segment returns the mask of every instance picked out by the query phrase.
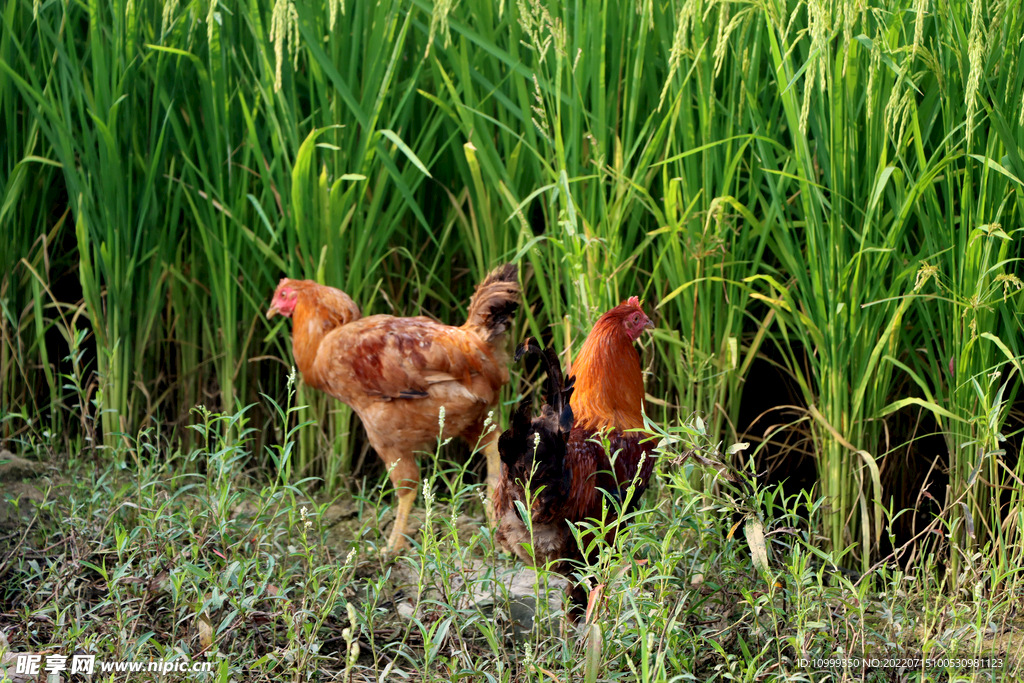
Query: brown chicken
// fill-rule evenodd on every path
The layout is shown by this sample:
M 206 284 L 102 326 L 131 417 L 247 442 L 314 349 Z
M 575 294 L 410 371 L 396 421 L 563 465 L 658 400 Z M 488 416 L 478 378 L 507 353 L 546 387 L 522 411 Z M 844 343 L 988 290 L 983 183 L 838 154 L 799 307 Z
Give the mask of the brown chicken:
M 278 314 L 293 318 L 293 355 L 305 383 L 349 405 L 362 421 L 371 444 L 388 469 L 399 497 L 394 527 L 386 546 L 390 553 L 405 546 L 408 517 L 415 500 L 420 479 L 415 451 L 429 449 L 436 439 L 461 436 L 474 448 L 481 439 L 487 459 L 488 488 L 492 493 L 501 471 L 494 431 L 485 431 L 484 423 L 508 377 L 506 335 L 521 299 L 517 265 L 507 264 L 492 271 L 477 288 L 469 303 L 467 322 L 460 327 L 447 326 L 425 317 L 399 318 L 382 314 L 361 318 L 359 308 L 345 292 L 308 281 L 281 279 L 266 317 Z M 439 411 L 444 408 L 444 431 L 439 430 Z
M 552 561 L 555 570 L 569 577 L 574 563 L 595 558 L 585 557 L 568 524 L 601 518 L 606 491 L 621 506 L 631 483 L 637 482 L 630 506 L 635 505 L 646 489 L 654 466 L 654 444 L 646 433 L 625 431 L 643 427 L 644 388 L 639 355 L 633 344 L 645 330 L 654 327 L 635 296 L 599 318 L 572 365 L 573 378 L 563 384 L 555 355 L 547 350 L 548 396 L 540 417 L 530 418 L 530 402 L 525 400 L 512 416 L 510 427 L 498 439 L 503 471 L 495 493 L 495 514 L 498 520 L 496 542 L 528 564 L 544 565 Z M 608 501 L 607 542 L 614 540 L 617 506 Z M 532 537 L 515 503 L 526 506 L 528 485 L 533 503 L 528 509 L 533 530 Z M 586 596 L 579 586 L 572 588 L 573 612 L 578 615 Z M 540 352 L 540 347 L 529 339 L 516 352 L 517 359 L 524 350 Z M 583 534 L 584 548 L 590 544 L 590 534 Z M 605 450 L 601 437 L 608 440 L 610 448 Z

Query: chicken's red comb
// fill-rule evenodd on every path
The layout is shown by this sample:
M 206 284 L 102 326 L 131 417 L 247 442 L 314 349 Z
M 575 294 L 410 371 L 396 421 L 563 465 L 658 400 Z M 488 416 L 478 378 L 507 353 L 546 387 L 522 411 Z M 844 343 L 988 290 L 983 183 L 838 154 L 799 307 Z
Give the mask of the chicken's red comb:
M 637 296 L 632 296 L 626 301 L 627 305 L 633 306 L 637 308 L 642 308 L 642 303 Z

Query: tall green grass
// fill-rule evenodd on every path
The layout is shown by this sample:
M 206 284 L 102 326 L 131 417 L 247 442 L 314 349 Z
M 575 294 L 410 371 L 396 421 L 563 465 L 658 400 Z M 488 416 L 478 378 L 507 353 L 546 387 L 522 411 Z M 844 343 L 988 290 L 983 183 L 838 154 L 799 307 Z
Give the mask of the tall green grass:
M 882 475 L 897 444 L 886 420 L 898 410 L 929 409 L 947 442 L 951 501 L 965 495 L 952 539 L 957 548 L 1001 548 L 1003 567 L 1019 557 L 1019 528 L 995 492 L 1009 481 L 1017 453 L 1001 453 L 1019 378 L 1021 298 L 1016 274 L 1024 172 L 1022 10 L 1013 2 L 763 0 L 750 2 L 443 2 L 416 0 L 345 4 L 255 0 L 236 6 L 143 0 L 79 3 L 4 1 L 0 42 L 0 224 L 6 241 L 0 255 L 0 403 L 3 439 L 25 433 L 23 414 L 70 426 L 47 333 L 78 314 L 88 321 L 97 353 L 84 358 L 97 380 L 92 395 L 106 446 L 156 420 L 181 424 L 196 403 L 227 412 L 283 394 L 291 358 L 287 325 L 262 316 L 279 276 L 305 277 L 343 288 L 369 313 L 428 314 L 458 325 L 475 282 L 502 260 L 520 261 L 526 297 L 517 335 L 538 334 L 568 356 L 598 315 L 628 296 L 642 296 L 659 326 L 644 352 L 651 417 L 671 423 L 697 413 L 715 438 L 740 438 L 742 398 L 773 389 L 746 385 L 752 364 L 778 358 L 800 391 L 825 505 L 819 530 L 838 555 L 852 548 L 851 561 L 868 567 L 884 530 Z M 300 387 L 301 428 L 293 465 L 341 485 L 359 463 L 360 427 L 346 407 Z M 258 406 L 249 413 L 263 443 L 284 439 Z M 81 303 L 51 288 L 68 271 L 82 283 Z M 509 400 L 525 387 L 514 368 Z

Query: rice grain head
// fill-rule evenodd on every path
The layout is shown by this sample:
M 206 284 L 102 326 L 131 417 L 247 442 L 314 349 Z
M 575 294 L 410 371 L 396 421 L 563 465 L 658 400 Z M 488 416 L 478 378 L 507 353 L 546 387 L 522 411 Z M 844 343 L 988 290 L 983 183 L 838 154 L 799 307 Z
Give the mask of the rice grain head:
M 911 88 L 902 84 L 902 78 L 894 86 L 885 110 L 884 128 L 887 135 L 893 138 L 894 143 L 897 148 L 901 147 L 914 102 L 913 92 Z
M 931 265 L 924 261 L 917 271 L 913 291 L 916 292 L 920 291 L 928 281 L 930 279 L 934 277 L 937 281 L 938 270 L 937 266 Z
M 853 38 L 853 32 L 855 28 L 859 11 L 855 0 L 846 0 L 842 7 L 843 23 L 843 46 L 844 54 L 842 75 L 845 77 L 849 60 L 850 50 Z
M 826 77 L 829 60 L 828 54 L 832 20 L 829 4 L 824 0 L 808 0 L 808 27 L 811 37 L 810 53 L 815 56 L 815 65 L 820 89 L 824 93 L 827 88 Z
M 432 11 L 427 46 L 424 54 L 424 58 L 428 57 L 432 45 L 436 35 L 440 32 L 444 37 L 444 47 L 447 48 L 451 45 L 448 17 L 453 8 L 455 3 L 450 0 L 435 0 Z
M 161 36 L 165 36 L 173 24 L 174 18 L 178 8 L 178 0 L 166 0 L 163 6 L 161 20 Z
M 817 84 L 823 95 L 827 90 L 827 69 L 830 60 L 828 56 L 828 48 L 831 20 L 831 14 L 828 6 L 824 0 L 807 0 L 808 29 L 811 39 L 808 62 L 804 78 L 804 93 L 799 122 L 801 134 L 806 134 L 810 106 L 815 84 Z
M 346 8 L 344 0 L 328 0 L 329 10 L 329 30 L 333 31 L 338 13 L 339 9 L 342 16 L 344 16 L 346 12 Z
M 658 110 L 660 112 L 674 77 L 678 70 L 683 56 L 688 53 L 688 46 L 691 26 L 697 11 L 697 0 L 685 0 L 677 16 L 677 23 L 669 56 L 669 70 L 660 96 Z
M 918 51 L 918 55 L 925 65 L 935 78 L 940 92 L 945 90 L 945 71 L 939 63 L 933 51 L 926 47 L 920 46 Z
M 519 12 L 519 24 L 530 41 L 521 41 L 524 46 L 537 53 L 540 63 L 544 62 L 553 39 L 552 34 L 553 21 L 546 6 L 541 5 L 540 0 L 518 0 L 517 5 Z
M 968 150 L 972 141 L 974 117 L 977 110 L 977 98 L 986 47 L 982 13 L 982 0 L 973 0 L 971 28 L 968 39 L 968 49 L 969 73 L 965 96 L 968 106 L 966 120 L 966 139 Z
M 546 110 L 542 92 L 535 72 L 532 77 L 534 85 L 534 97 L 537 104 L 531 106 L 534 115 L 531 119 L 534 125 L 544 138 L 550 142 L 552 139 L 548 125 L 548 116 Z
M 218 0 L 210 0 L 209 8 L 206 19 L 207 29 L 208 44 L 212 45 L 214 38 L 214 25 L 216 10 L 218 4 Z
M 272 14 L 271 29 L 269 37 L 274 46 L 276 63 L 274 92 L 279 92 L 282 85 L 282 67 L 286 41 L 289 49 L 289 54 L 293 56 L 296 66 L 298 57 L 298 16 L 294 3 L 290 0 L 276 0 Z
M 1016 275 L 1012 274 L 1003 273 L 996 276 L 995 281 L 998 284 L 1002 284 L 1004 292 L 1003 299 L 1008 298 L 1011 293 L 1011 288 L 1014 287 L 1019 291 L 1024 285 L 1020 279 Z
M 749 48 L 745 47 L 744 48 L 741 61 L 742 65 L 742 73 L 749 73 L 750 69 L 750 59 Z M 745 108 L 748 98 L 745 96 L 740 96 L 738 99 L 737 120 L 742 121 L 744 116 Z
M 928 10 L 928 0 L 914 0 L 914 5 L 913 10 L 916 14 L 915 23 L 915 30 L 911 58 L 912 59 L 916 56 L 919 48 L 923 42 L 924 20 Z
M 875 37 L 872 43 L 873 46 L 868 69 L 869 73 L 867 87 L 867 94 L 866 117 L 869 122 L 872 118 L 874 113 L 873 105 L 874 101 L 875 79 L 876 75 L 879 71 L 881 63 L 881 49 L 880 45 L 882 41 L 881 28 L 876 29 Z
M 713 55 L 714 61 L 714 74 L 717 78 L 720 73 L 726 52 L 726 48 L 728 43 L 728 28 L 730 24 L 729 6 L 726 0 L 719 0 L 717 4 L 719 9 L 714 51 Z
M 807 69 L 805 78 L 804 87 L 803 99 L 800 112 L 799 127 L 801 134 L 806 135 L 809 114 L 811 95 L 814 88 L 815 64 L 811 63 Z

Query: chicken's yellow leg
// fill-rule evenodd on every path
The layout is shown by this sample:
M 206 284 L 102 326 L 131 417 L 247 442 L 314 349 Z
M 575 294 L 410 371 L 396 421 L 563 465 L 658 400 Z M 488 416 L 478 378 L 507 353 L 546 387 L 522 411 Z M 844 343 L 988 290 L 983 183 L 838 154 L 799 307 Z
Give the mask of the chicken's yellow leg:
M 390 478 L 395 487 L 395 491 L 398 498 L 396 516 L 391 534 L 386 544 L 386 553 L 391 554 L 403 549 L 407 545 L 406 535 L 408 528 L 408 520 L 417 496 L 420 478 L 418 466 L 414 456 L 408 455 L 395 457 L 390 452 L 384 462 L 393 463 L 390 467 Z
M 496 522 L 494 510 L 494 494 L 501 475 L 501 461 L 497 442 L 497 438 L 491 438 L 484 447 L 484 453 L 486 458 L 487 470 L 487 486 L 488 502 L 485 506 L 486 515 L 489 523 L 493 526 Z
M 417 492 L 415 489 L 398 489 L 398 500 L 396 516 L 392 532 L 387 542 L 386 548 L 386 552 L 390 553 L 394 553 L 404 548 L 407 543 L 406 534 L 408 523 L 408 519 L 416 498 Z

